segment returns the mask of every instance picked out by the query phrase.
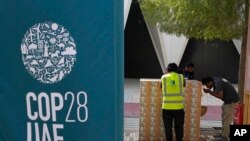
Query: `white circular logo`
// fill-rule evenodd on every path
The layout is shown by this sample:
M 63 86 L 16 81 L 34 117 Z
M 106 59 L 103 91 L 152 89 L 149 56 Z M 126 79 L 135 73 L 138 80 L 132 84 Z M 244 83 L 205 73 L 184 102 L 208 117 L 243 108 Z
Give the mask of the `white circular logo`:
M 36 79 L 43 83 L 50 84 L 57 82 L 63 79 L 66 75 L 70 73 L 76 59 L 76 45 L 74 39 L 70 35 L 66 28 L 56 23 L 50 22 L 44 22 L 36 24 L 29 29 L 25 34 L 21 44 L 22 59 L 25 66 L 28 72 Z

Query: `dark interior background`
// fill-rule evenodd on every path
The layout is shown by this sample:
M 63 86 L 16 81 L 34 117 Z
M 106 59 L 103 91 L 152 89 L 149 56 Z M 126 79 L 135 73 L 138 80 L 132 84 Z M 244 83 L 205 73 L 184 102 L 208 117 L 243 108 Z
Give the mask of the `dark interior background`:
M 143 16 L 139 7 L 138 3 L 134 0 L 131 5 L 130 11 L 128 17 L 125 29 L 125 77 L 128 78 L 159 78 L 161 77 L 162 73 L 161 67 L 159 62 L 152 42 L 146 25 Z
M 237 83 L 238 81 L 238 76 L 239 60 L 240 56 L 233 42 L 231 41 L 222 41 L 218 40 L 207 42 L 209 41 L 206 42 L 202 40 L 190 39 L 188 43 L 183 56 L 181 60 L 180 67 L 184 67 L 188 62 L 193 62 L 195 66 L 195 71 L 194 78 L 198 80 L 199 80 L 203 79 L 201 78 L 206 76 L 217 77 L 221 77 L 225 78 L 233 83 Z

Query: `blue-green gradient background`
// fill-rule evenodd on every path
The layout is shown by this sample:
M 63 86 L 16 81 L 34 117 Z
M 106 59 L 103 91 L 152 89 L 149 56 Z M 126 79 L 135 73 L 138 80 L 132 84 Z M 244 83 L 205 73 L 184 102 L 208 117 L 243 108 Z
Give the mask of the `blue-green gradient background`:
M 86 91 L 88 98 L 87 106 L 89 111 L 88 120 L 83 123 L 78 122 L 74 123 L 65 123 L 65 118 L 68 111 L 68 103 L 64 104 L 65 108 L 57 114 L 57 123 L 64 124 L 64 129 L 60 130 L 59 134 L 64 136 L 64 141 L 123 141 L 123 93 L 124 63 L 123 59 L 124 55 L 123 42 L 123 0 L 26 0 L 1 0 L 0 3 L 0 95 L 0 141 L 23 141 L 27 140 L 27 122 L 31 121 L 27 117 L 25 97 L 28 92 L 33 92 L 37 94 L 44 92 L 50 95 L 51 92 L 58 92 L 63 95 L 70 90 L 75 94 L 80 91 Z M 26 70 L 22 62 L 21 47 L 21 43 L 25 33 L 32 26 L 37 23 L 46 21 L 58 23 L 67 29 L 75 40 L 77 53 L 75 63 L 70 74 L 55 84 L 44 84 L 33 78 Z M 46 122 L 51 130 L 52 120 Z M 40 119 L 35 122 L 43 123 Z M 72 114 L 77 114 L 75 109 Z

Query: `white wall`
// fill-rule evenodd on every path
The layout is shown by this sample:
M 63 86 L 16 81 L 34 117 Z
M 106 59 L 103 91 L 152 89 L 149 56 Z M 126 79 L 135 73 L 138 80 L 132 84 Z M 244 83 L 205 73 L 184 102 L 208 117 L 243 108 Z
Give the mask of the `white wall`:
M 186 46 L 188 42 L 188 39 L 184 36 L 182 36 L 178 37 L 174 35 L 170 35 L 165 33 L 161 33 L 162 37 L 163 43 L 164 46 L 162 47 L 166 54 L 167 60 L 167 64 L 170 63 L 174 62 L 178 65 L 179 65 L 185 50 Z
M 168 64 L 173 62 L 179 65 L 186 47 L 188 40 L 185 36 L 182 36 L 178 37 L 174 35 L 170 35 L 159 31 L 159 28 L 156 26 L 150 25 L 147 23 L 146 22 L 148 29 L 149 33 L 155 49 L 158 58 L 162 69 L 164 71 Z
M 124 0 L 124 29 L 125 29 L 126 24 L 128 16 L 129 13 L 132 0 Z
M 242 40 L 238 40 L 234 39 L 233 42 L 239 54 L 241 54 L 241 50 Z

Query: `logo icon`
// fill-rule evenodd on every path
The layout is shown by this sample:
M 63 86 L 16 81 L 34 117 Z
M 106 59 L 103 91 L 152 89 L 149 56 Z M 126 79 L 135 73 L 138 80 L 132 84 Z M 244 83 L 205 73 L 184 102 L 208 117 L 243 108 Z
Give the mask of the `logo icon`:
M 39 23 L 32 26 L 25 34 L 21 44 L 21 48 L 22 58 L 24 65 L 27 70 L 34 78 L 43 83 L 52 84 L 57 82 L 63 79 L 66 75 L 70 73 L 74 64 L 76 60 L 76 44 L 74 40 L 70 35 L 67 29 L 60 25 L 56 23 L 50 22 L 42 22 L 44 23 Z

